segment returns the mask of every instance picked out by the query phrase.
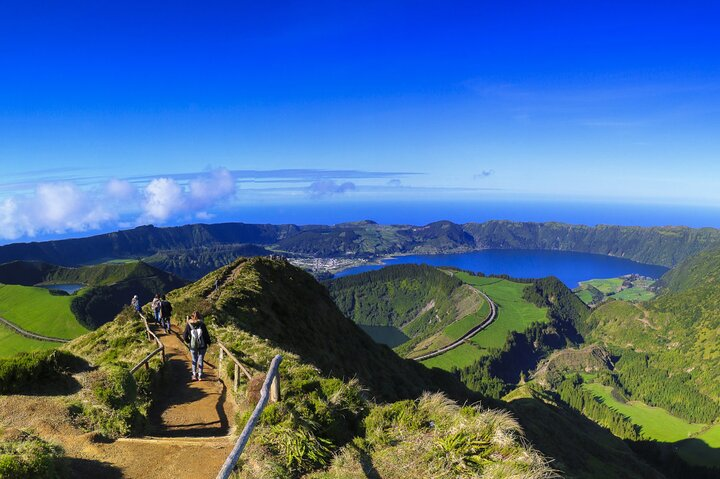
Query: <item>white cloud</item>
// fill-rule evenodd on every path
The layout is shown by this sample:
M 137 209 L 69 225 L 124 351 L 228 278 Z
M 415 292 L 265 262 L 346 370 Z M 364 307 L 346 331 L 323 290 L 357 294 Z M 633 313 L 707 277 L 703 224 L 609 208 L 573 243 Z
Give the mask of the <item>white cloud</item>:
M 190 195 L 191 203 L 194 208 L 205 208 L 222 200 L 232 197 L 236 191 L 236 183 L 232 174 L 227 169 L 221 168 L 212 171 L 206 176 L 195 179 L 189 182 Z
M 102 201 L 98 201 L 92 193 L 85 192 L 74 184 L 66 183 L 44 183 L 37 186 L 33 196 L 27 197 L 13 197 L 5 199 L 0 207 L 0 238 L 7 239 L 14 239 L 24 236 L 32 237 L 42 232 L 61 233 L 68 231 L 85 231 L 98 228 L 104 223 L 113 219 L 117 216 L 110 212 Z
M 352 182 L 346 182 L 339 184 L 331 180 L 322 180 L 314 182 L 309 186 L 308 190 L 311 196 L 318 197 L 331 196 L 337 194 L 343 194 L 347 192 L 356 190 L 356 185 Z
M 123 201 L 132 200 L 136 198 L 138 192 L 136 187 L 128 181 L 113 178 L 106 184 L 106 190 L 109 197 L 115 199 Z
M 90 188 L 82 188 L 70 181 L 37 184 L 32 193 L 14 195 L 0 200 L 0 239 L 13 240 L 47 234 L 59 234 L 97 229 L 109 225 L 124 228 L 147 222 L 164 223 L 174 220 L 195 218 L 206 220 L 213 218 L 213 208 L 235 197 L 236 183 L 233 174 L 226 169 L 220 168 L 195 177 L 182 180 L 164 177 L 152 179 L 143 187 L 122 179 L 111 179 L 106 183 Z
M 145 201 L 143 208 L 146 216 L 149 220 L 163 222 L 167 220 L 173 215 L 183 211 L 185 208 L 185 202 L 183 188 L 175 181 L 168 178 L 158 178 L 150 182 L 145 189 Z

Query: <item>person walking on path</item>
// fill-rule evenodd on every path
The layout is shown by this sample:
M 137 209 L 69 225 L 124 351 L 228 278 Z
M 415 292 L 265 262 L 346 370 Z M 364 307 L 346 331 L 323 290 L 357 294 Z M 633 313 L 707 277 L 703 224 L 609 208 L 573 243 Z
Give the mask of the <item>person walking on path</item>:
M 161 313 L 161 325 L 165 330 L 166 334 L 169 334 L 171 330 L 171 326 L 170 319 L 172 312 L 172 307 L 171 303 L 167 300 L 165 294 L 161 298 L 161 307 L 160 305 Z
M 152 310 L 154 314 L 154 319 L 156 323 L 156 324 L 160 324 L 161 316 L 161 302 L 160 295 L 156 294 L 152 301 L 151 306 Z
M 192 361 L 192 380 L 202 381 L 202 377 L 204 358 L 205 354 L 210 343 L 210 337 L 206 326 L 199 311 L 194 311 L 186 323 L 186 327 L 183 336 L 184 341 L 189 345 Z
M 131 301 L 131 306 L 135 309 L 138 314 L 141 312 L 141 308 L 138 296 L 136 295 L 134 295 Z

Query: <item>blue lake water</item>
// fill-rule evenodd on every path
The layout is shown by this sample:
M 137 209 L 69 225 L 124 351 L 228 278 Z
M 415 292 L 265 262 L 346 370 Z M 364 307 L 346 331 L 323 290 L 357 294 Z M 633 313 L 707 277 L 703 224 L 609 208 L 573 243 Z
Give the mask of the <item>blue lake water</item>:
M 660 266 L 644 264 L 621 258 L 594 254 L 558 251 L 530 250 L 486 250 L 475 252 L 439 255 L 419 255 L 401 256 L 386 260 L 384 265 L 365 265 L 347 269 L 334 276 L 339 277 L 379 269 L 386 265 L 403 264 L 427 264 L 433 266 L 451 266 L 466 270 L 488 274 L 505 274 L 517 278 L 539 278 L 554 275 L 571 288 L 577 287 L 579 282 L 590 279 L 611 278 L 627 274 L 638 274 L 658 279 L 668 268 Z
M 83 288 L 85 286 L 82 284 L 53 284 L 51 285 L 40 285 L 40 287 L 51 290 L 59 290 L 67 292 L 69 294 L 73 294 Z

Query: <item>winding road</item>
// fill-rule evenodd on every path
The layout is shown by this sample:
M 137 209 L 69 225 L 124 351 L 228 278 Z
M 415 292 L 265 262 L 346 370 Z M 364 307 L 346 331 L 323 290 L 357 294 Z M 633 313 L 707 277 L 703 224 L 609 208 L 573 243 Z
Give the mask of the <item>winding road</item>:
M 420 361 L 432 358 L 451 350 L 459 346 L 468 339 L 487 327 L 497 318 L 497 308 L 494 302 L 483 292 L 475 288 L 484 298 L 488 303 L 490 307 L 490 311 L 486 319 L 480 324 L 474 327 L 458 339 L 450 344 L 429 353 L 413 358 L 411 358 L 417 361 Z
M 71 340 L 65 339 L 45 336 L 30 332 L 7 320 L 1 317 L 0 318 L 0 324 L 1 324 L 11 329 L 15 332 L 23 336 L 31 339 L 61 343 L 66 343 Z

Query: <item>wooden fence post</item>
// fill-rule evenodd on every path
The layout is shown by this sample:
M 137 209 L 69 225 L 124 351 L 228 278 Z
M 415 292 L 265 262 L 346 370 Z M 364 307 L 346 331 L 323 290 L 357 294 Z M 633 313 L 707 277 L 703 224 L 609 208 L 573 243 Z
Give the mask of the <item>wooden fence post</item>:
M 239 368 L 237 364 L 235 364 L 234 371 L 234 391 L 237 392 L 238 388 Z
M 280 385 L 279 372 L 273 379 L 270 390 L 270 401 L 274 403 L 279 402 L 281 397 L 280 394 Z

